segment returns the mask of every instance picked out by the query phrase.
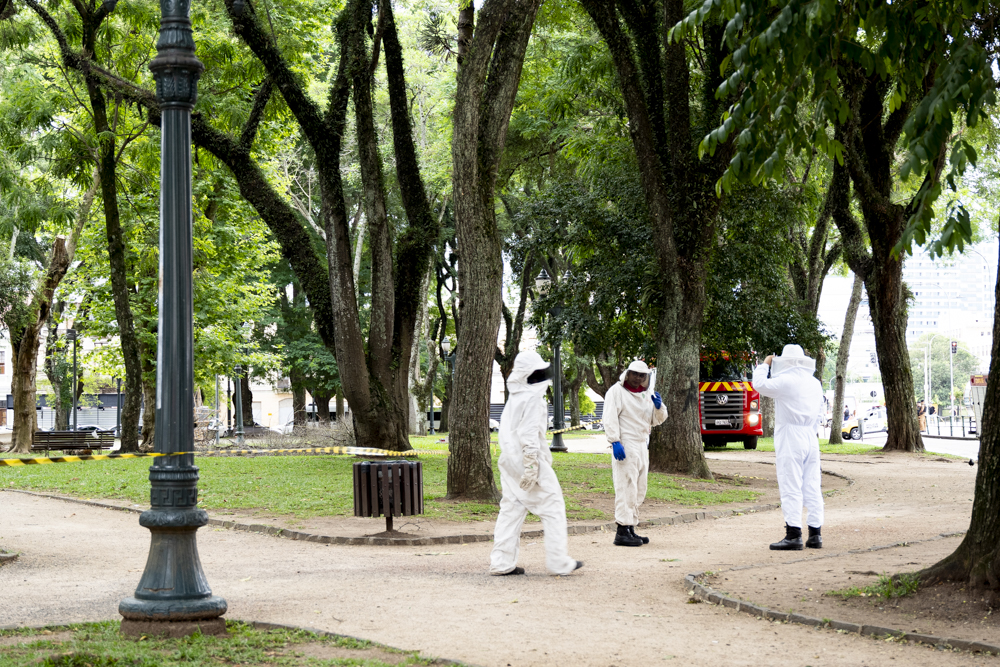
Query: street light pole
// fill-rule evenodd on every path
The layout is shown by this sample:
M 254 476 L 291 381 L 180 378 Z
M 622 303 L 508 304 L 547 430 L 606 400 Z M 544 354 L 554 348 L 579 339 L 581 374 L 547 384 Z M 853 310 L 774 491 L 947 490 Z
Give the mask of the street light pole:
M 115 432 L 120 439 L 121 437 L 121 378 L 116 378 L 117 393 L 116 412 L 116 425 Z
M 208 524 L 208 514 L 198 507 L 198 471 L 193 457 L 194 414 L 192 261 L 191 112 L 196 100 L 197 82 L 203 67 L 196 57 L 187 0 L 160 0 L 161 18 L 157 55 L 149 65 L 156 82 L 156 93 L 161 113 L 161 159 L 157 385 L 156 409 L 155 452 L 166 455 L 155 458 L 150 470 L 150 509 L 140 515 L 140 524 L 151 531 L 151 545 L 146 566 L 133 597 L 120 601 L 121 631 L 129 635 L 155 635 L 226 634 L 226 600 L 212 594 L 200 562 L 196 538 L 197 529 Z
M 74 329 L 67 329 L 66 334 L 67 339 L 73 343 L 73 380 L 71 388 L 72 392 L 72 430 L 76 431 L 78 426 L 77 415 L 77 375 L 78 371 L 77 362 L 77 331 Z
M 234 370 L 235 375 L 234 382 L 235 391 L 234 396 L 234 408 L 236 424 L 235 436 L 237 440 L 237 446 L 242 447 L 245 441 L 242 406 L 241 385 L 241 375 L 243 370 L 240 365 L 235 365 Z
M 442 346 L 445 352 L 445 359 L 448 365 L 448 373 L 449 373 L 447 386 L 449 389 L 449 409 L 450 411 L 451 393 L 454 389 L 455 362 L 457 353 L 457 347 L 453 351 L 452 348 L 451 339 L 447 338 L 442 342 Z
M 435 435 L 434 420 L 434 385 L 436 373 L 429 378 L 429 418 L 428 435 Z M 435 368 L 433 361 L 429 356 L 428 361 L 428 368 L 429 374 L 432 368 Z M 444 342 L 442 342 L 442 347 L 444 346 Z
M 953 361 L 955 353 L 954 349 L 949 349 L 950 375 L 950 420 L 955 416 L 954 393 L 954 378 Z M 952 342 L 951 346 L 954 348 L 958 343 Z
M 563 441 L 562 435 L 559 431 L 564 427 L 564 405 L 561 382 L 562 378 L 561 365 L 561 324 L 560 331 L 553 344 L 553 430 L 557 432 L 553 434 L 550 452 L 567 452 L 568 450 Z M 552 284 L 552 280 L 547 271 L 543 268 L 536 278 L 535 283 L 540 294 L 546 295 Z M 561 313 L 562 307 L 558 304 L 549 311 L 550 315 L 558 317 Z

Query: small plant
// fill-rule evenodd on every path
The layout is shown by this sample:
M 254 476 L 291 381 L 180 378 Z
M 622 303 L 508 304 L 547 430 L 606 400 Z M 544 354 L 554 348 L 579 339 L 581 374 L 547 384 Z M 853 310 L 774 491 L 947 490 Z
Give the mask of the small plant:
M 841 597 L 845 599 L 856 597 L 866 597 L 888 599 L 894 599 L 911 595 L 917 591 L 919 586 L 919 576 L 915 573 L 904 573 L 892 576 L 886 574 L 880 575 L 876 583 L 863 587 L 850 587 L 845 589 L 828 591 L 826 595 Z

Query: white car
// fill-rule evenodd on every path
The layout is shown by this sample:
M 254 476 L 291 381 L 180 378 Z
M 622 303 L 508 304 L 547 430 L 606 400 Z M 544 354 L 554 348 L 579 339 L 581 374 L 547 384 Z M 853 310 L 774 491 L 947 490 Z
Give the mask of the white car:
M 500 425 L 498 420 L 491 418 L 489 420 L 489 427 L 491 432 L 495 432 L 499 430 Z

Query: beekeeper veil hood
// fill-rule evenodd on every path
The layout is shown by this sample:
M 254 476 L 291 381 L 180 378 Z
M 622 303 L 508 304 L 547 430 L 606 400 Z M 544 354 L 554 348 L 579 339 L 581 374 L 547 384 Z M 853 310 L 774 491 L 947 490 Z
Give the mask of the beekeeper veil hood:
M 775 377 L 782 373 L 788 372 L 794 369 L 805 369 L 812 375 L 815 371 L 815 360 L 806 356 L 801 346 L 794 344 L 789 344 L 784 346 L 781 356 L 776 356 L 772 359 L 771 376 Z
M 635 373 L 644 374 L 645 377 L 642 383 L 640 383 L 643 389 L 647 389 L 650 385 L 651 374 L 651 370 L 643 360 L 633 360 L 624 372 L 620 376 L 620 381 L 624 384 L 630 371 Z
M 507 383 L 509 392 L 523 391 L 529 389 L 543 393 L 552 381 L 552 371 L 550 363 L 546 361 L 535 351 L 522 351 L 517 355 Z

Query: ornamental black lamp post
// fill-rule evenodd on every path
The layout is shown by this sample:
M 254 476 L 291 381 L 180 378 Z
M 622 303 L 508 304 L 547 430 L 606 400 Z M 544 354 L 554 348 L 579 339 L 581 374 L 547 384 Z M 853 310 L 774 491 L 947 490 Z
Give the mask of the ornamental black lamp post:
M 444 338 L 441 344 L 445 360 L 448 364 L 448 370 L 449 374 L 447 380 L 446 386 L 448 393 L 449 407 L 452 398 L 451 393 L 454 389 L 454 382 L 455 362 L 457 350 L 452 351 L 452 344 L 450 338 Z M 442 404 L 442 420 L 444 415 L 444 407 Z
M 193 358 L 191 146 L 190 114 L 196 99 L 197 81 L 204 66 L 197 60 L 189 16 L 189 0 L 161 0 L 161 23 L 156 58 L 151 62 L 161 114 L 160 270 L 155 451 L 169 456 L 156 457 L 150 469 L 151 507 L 140 516 L 140 525 L 151 530 L 151 545 L 145 570 L 133 597 L 121 600 L 122 632 L 132 635 L 145 634 L 184 636 L 199 631 L 204 634 L 225 634 L 226 600 L 212 594 L 199 559 L 195 531 L 208 523 L 207 513 L 198 507 L 198 471 L 193 458 Z
M 116 404 L 116 422 L 115 433 L 119 439 L 121 436 L 121 378 L 115 378 L 116 382 L 116 393 L 117 397 Z
M 77 408 L 77 375 L 78 371 L 77 364 L 77 331 L 74 329 L 67 329 L 66 334 L 66 338 L 73 343 L 73 371 L 72 394 L 72 430 L 76 432 L 78 423 Z
M 235 388 L 234 399 L 235 403 L 234 407 L 236 424 L 235 436 L 237 440 L 237 446 L 242 447 L 245 441 L 242 406 L 241 385 L 241 375 L 244 369 L 239 365 L 235 365 L 234 370 L 235 377 L 234 380 Z
M 558 431 L 564 427 L 564 404 L 561 383 L 562 378 L 561 365 L 561 324 L 559 324 L 560 330 L 553 344 L 553 430 Z M 552 284 L 552 280 L 547 271 L 543 268 L 535 280 L 536 288 L 541 296 L 547 294 Z M 557 432 L 553 436 L 550 452 L 569 452 L 563 441 L 562 434 Z M 556 316 L 560 315 L 562 309 L 560 305 L 556 305 L 549 311 L 550 315 Z

